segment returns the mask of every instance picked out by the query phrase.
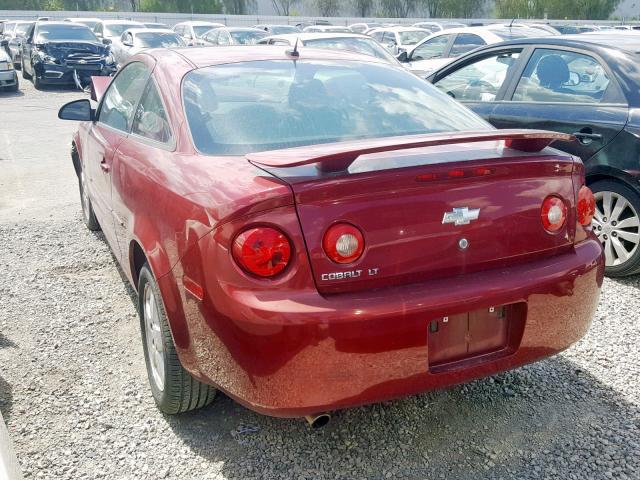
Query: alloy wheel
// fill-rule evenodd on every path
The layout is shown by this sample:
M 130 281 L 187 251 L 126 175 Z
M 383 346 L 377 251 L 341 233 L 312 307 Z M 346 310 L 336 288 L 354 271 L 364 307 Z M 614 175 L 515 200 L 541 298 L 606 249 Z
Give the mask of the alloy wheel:
M 154 383 L 159 391 L 163 391 L 165 383 L 165 365 L 163 335 L 162 332 L 160 314 L 155 293 L 151 285 L 146 284 L 144 290 L 143 314 L 144 316 L 145 334 L 148 358 Z
M 640 243 L 640 219 L 636 210 L 626 198 L 618 193 L 610 191 L 595 192 L 596 206 L 595 215 L 592 224 L 594 231 L 603 245 L 605 254 L 605 262 L 607 267 L 613 267 L 622 265 L 632 258 L 636 252 Z

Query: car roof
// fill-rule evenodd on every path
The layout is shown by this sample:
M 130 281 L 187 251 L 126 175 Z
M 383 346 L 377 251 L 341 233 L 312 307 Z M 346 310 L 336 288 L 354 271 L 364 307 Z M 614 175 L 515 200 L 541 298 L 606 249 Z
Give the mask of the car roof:
M 372 30 L 372 32 L 377 31 L 390 31 L 395 32 L 416 31 L 422 31 L 431 33 L 428 30 L 419 28 L 420 27 L 406 26 L 390 26 L 388 27 L 379 27 Z
M 161 33 L 165 34 L 169 33 L 174 34 L 176 33 L 167 28 L 149 28 L 143 27 L 141 28 L 131 28 L 126 30 L 122 33 L 128 32 L 131 33 L 135 35 L 139 33 Z
M 91 21 L 101 21 L 101 19 L 96 17 L 68 17 L 64 20 L 67 21 L 72 22 Z
M 43 26 L 62 26 L 72 28 L 90 28 L 85 25 L 77 22 L 55 21 L 41 21 L 35 23 L 39 26 L 45 25 Z
M 223 24 L 218 22 L 200 21 L 185 21 L 183 22 L 177 23 L 176 26 L 179 25 L 200 26 L 210 26 L 208 25 L 217 26 L 227 26 Z
M 231 32 L 243 32 L 247 31 L 252 32 L 258 32 L 267 33 L 263 30 L 258 28 L 250 27 L 217 27 L 216 30 L 223 30 Z
M 373 38 L 363 34 L 340 32 L 300 32 L 302 33 L 297 33 L 274 35 L 267 37 L 263 40 L 271 38 L 284 39 L 293 41 L 299 39 L 303 42 L 307 40 L 323 39 L 328 38 L 362 38 L 375 41 Z
M 138 21 L 133 20 L 119 19 L 110 19 L 108 20 L 101 20 L 102 23 L 106 25 L 123 24 L 129 24 L 144 25 L 144 24 Z
M 588 33 L 572 35 L 552 36 L 536 38 L 523 38 L 502 42 L 501 45 L 543 44 L 583 48 L 594 50 L 600 48 L 613 48 L 631 53 L 640 53 L 640 33 L 626 33 L 616 32 L 615 34 L 606 32 L 602 33 Z
M 187 47 L 175 48 L 170 50 L 179 54 L 197 68 L 224 64 L 254 61 L 281 60 L 294 60 L 286 53 L 292 50 L 290 46 L 253 45 L 249 46 L 228 46 L 224 48 L 196 47 Z M 297 60 L 335 60 L 372 62 L 389 65 L 385 60 L 372 56 L 349 51 L 330 49 L 306 48 L 301 52 Z M 159 61 L 167 55 L 167 50 L 157 50 L 157 57 Z M 150 49 L 149 54 L 156 56 L 156 51 Z

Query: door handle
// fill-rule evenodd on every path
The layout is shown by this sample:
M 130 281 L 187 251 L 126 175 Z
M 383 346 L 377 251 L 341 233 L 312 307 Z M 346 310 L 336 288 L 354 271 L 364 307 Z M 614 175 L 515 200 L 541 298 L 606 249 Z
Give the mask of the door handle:
M 100 164 L 101 170 L 105 173 L 109 173 L 111 169 L 111 166 L 107 163 L 105 159 L 103 158 Z
M 579 131 L 572 134 L 583 144 L 587 145 L 595 141 L 601 142 L 603 140 L 603 136 L 600 134 L 596 134 L 589 132 Z

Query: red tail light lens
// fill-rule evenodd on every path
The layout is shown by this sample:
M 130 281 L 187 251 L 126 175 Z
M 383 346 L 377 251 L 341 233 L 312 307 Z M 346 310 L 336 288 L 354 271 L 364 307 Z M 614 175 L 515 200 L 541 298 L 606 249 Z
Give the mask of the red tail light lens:
M 262 277 L 273 277 L 285 269 L 291 259 L 291 246 L 289 241 L 283 233 L 273 228 L 265 227 L 249 229 L 239 234 L 233 242 L 232 253 L 235 260 L 243 269 L 252 274 Z
M 582 186 L 578 194 L 577 211 L 579 223 L 584 226 L 590 225 L 595 214 L 596 201 L 593 192 L 586 186 Z
M 343 264 L 353 262 L 361 256 L 364 249 L 364 239 L 361 231 L 352 225 L 344 223 L 332 225 L 325 233 L 323 240 L 323 248 L 328 257 L 334 262 Z
M 563 200 L 555 196 L 549 196 L 544 200 L 541 211 L 541 217 L 542 223 L 545 229 L 550 232 L 557 232 L 564 226 L 567 216 L 567 208 Z

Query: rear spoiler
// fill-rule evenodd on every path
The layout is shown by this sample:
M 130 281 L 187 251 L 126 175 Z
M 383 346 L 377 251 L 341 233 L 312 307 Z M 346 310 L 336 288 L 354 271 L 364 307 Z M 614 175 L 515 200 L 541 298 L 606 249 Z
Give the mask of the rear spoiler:
M 368 154 L 426 147 L 481 142 L 504 141 L 506 147 L 526 152 L 539 152 L 555 141 L 574 141 L 576 137 L 572 135 L 541 130 L 507 129 L 503 130 L 492 130 L 457 132 L 442 134 L 429 134 L 362 140 L 294 148 L 247 154 L 246 158 L 251 162 L 262 166 L 287 168 L 311 164 L 317 164 L 320 171 L 331 172 L 346 170 L 358 157 Z
M 109 76 L 91 76 L 91 99 L 97 102 L 99 101 L 105 92 L 113 78 Z

